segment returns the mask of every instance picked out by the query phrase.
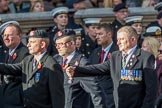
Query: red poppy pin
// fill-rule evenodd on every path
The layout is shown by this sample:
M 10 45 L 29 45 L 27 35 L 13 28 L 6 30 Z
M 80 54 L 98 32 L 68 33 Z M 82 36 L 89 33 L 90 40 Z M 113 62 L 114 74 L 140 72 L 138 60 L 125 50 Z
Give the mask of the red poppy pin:
M 62 69 L 65 70 L 67 70 L 65 69 L 69 66 L 67 65 L 62 65 Z
M 111 55 L 112 54 L 108 53 L 107 58 L 110 59 Z
M 57 34 L 58 36 L 62 36 L 63 33 L 60 31 L 58 31 Z
M 13 55 L 13 56 L 14 61 L 17 57 L 17 54 L 15 52 Z
M 43 65 L 42 62 L 39 61 L 38 64 L 37 69 L 41 69 Z

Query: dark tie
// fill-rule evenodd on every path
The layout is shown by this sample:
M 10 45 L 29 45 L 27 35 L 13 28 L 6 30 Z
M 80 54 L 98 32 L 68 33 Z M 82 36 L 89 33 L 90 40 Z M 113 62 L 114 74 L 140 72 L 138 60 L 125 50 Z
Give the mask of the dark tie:
M 68 59 L 66 58 L 63 59 L 62 68 L 64 69 L 67 63 Z
M 128 56 L 128 54 L 123 54 L 122 57 L 122 67 L 125 67 L 126 63 L 126 60 Z
M 98 62 L 102 63 L 104 59 L 104 56 L 105 52 L 106 51 L 102 50 L 100 56 L 100 61 Z
M 7 62 L 9 62 L 12 58 L 12 57 L 9 53 Z

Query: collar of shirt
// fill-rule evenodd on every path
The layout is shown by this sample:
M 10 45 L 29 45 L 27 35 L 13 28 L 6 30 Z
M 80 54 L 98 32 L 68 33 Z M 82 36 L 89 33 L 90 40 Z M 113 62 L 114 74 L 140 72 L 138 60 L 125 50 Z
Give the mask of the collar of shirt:
M 105 60 L 110 49 L 113 43 L 112 41 L 105 49 L 101 49 L 105 51 L 103 52 L 105 52 L 103 61 L 105 61 Z
M 13 56 L 13 55 L 15 51 L 18 46 L 18 44 L 13 50 L 9 49 L 9 55 L 12 56 Z
M 70 55 L 66 57 L 68 60 L 66 64 L 68 64 L 71 60 L 75 54 L 75 51 L 73 51 Z
M 133 48 L 132 48 L 127 52 L 128 56 L 132 55 L 135 50 L 136 50 L 137 46 L 136 44 Z
M 37 61 L 38 63 L 40 61 L 43 56 L 44 56 L 47 51 L 44 52 L 40 55 L 35 58 Z
M 137 47 L 137 45 L 136 45 L 127 52 L 128 56 L 126 60 L 126 64 L 127 64 L 132 54 L 133 54 Z

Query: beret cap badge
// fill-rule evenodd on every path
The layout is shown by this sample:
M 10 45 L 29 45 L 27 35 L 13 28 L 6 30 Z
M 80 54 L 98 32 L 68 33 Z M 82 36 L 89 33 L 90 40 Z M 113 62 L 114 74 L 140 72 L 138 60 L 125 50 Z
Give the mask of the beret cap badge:
M 57 36 L 62 36 L 64 34 L 60 31 L 58 31 L 57 34 Z
M 161 33 L 160 29 L 157 29 L 155 33 L 156 36 L 157 34 L 157 36 L 161 35 Z

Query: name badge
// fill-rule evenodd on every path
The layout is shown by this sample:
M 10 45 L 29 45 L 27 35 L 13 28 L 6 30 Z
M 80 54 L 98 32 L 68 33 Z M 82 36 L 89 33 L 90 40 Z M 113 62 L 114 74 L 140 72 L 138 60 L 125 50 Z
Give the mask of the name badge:
M 40 73 L 36 73 L 35 76 L 35 82 L 39 82 L 40 77 Z
M 138 70 L 130 70 L 122 69 L 121 72 L 121 80 L 125 80 L 134 81 L 142 81 L 142 71 Z

